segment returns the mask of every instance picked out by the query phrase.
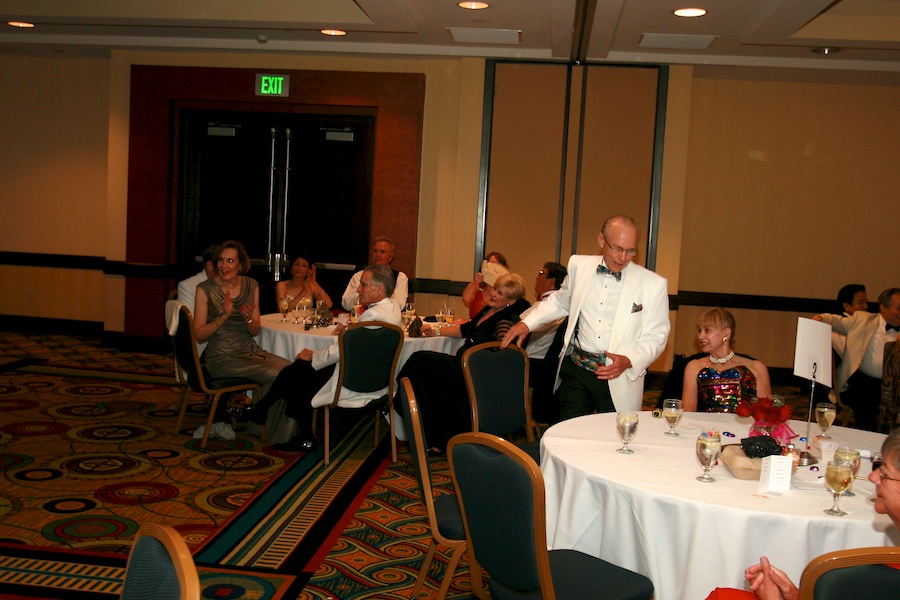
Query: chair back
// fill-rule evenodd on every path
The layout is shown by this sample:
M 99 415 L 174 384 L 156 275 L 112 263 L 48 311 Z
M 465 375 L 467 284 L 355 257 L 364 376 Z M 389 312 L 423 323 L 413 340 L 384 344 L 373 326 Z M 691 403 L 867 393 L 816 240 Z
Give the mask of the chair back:
M 462 366 L 469 395 L 473 431 L 482 431 L 501 436 L 507 436 L 525 427 L 528 441 L 534 441 L 531 425 L 528 358 L 525 351 L 513 344 L 502 350 L 498 341 L 477 345 L 465 351 L 462 358 Z
M 121 599 L 126 600 L 200 600 L 200 584 L 198 574 L 191 553 L 180 534 L 171 527 L 149 523 L 143 525 L 138 532 L 128 560 Z
M 887 565 L 900 563 L 900 547 L 877 547 L 844 550 L 824 554 L 812 560 L 803 571 L 799 587 L 801 600 L 844 600 L 848 598 L 865 598 L 869 600 L 886 600 L 897 598 L 900 587 L 900 570 Z
M 172 339 L 174 353 L 181 380 L 193 388 L 197 388 L 204 385 L 202 368 L 197 350 L 196 337 L 193 318 L 190 309 L 182 303 L 178 309 L 178 322 L 176 331 Z
M 468 546 L 478 564 L 490 573 L 490 596 L 498 600 L 536 598 L 555 600 L 546 541 L 545 492 L 542 474 L 534 460 L 513 444 L 497 436 L 481 432 L 459 434 L 450 440 L 447 450 L 453 479 L 463 514 Z
M 389 387 L 393 390 L 393 379 L 402 349 L 404 334 L 400 327 L 387 322 L 370 321 L 350 325 L 339 334 L 340 358 L 339 377 L 336 389 L 335 401 L 339 396 L 342 386 L 354 392 L 373 392 Z

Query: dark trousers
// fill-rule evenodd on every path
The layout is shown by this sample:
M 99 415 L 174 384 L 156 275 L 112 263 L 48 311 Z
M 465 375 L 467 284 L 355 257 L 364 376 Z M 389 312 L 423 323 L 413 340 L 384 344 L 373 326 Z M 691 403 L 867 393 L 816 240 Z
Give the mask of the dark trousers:
M 329 380 L 334 372 L 335 365 L 329 365 L 318 371 L 314 369 L 309 361 L 297 360 L 279 373 L 268 394 L 261 399 L 257 406 L 260 415 L 260 419 L 264 421 L 269 409 L 280 399 L 285 399 L 285 415 L 296 420 L 300 433 L 310 431 L 313 409 L 310 402 L 316 394 Z
M 558 390 L 560 419 L 564 420 L 588 414 L 612 412 L 616 410 L 612 400 L 607 381 L 598 379 L 594 373 L 579 367 L 567 356 L 563 361 L 560 370 L 560 386 Z
M 852 409 L 856 423 L 856 427 L 862 429 L 870 431 L 877 431 L 877 418 L 879 410 L 881 395 L 881 379 L 871 377 L 858 370 L 848 379 L 848 389 L 840 393 L 842 402 Z

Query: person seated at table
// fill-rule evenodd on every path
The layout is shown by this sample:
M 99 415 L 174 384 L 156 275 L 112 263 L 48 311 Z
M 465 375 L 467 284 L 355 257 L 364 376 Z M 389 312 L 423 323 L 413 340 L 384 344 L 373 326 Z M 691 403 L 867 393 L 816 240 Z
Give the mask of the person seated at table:
M 311 298 L 315 307 L 321 300 L 329 310 L 332 306 L 332 299 L 316 281 L 316 265 L 307 254 L 300 254 L 293 261 L 291 265 L 291 279 L 282 281 L 276 285 L 275 292 L 277 305 L 280 306 L 283 299 L 287 296 L 292 297 L 288 309 L 289 311 L 303 298 Z
M 305 349 L 295 356 L 297 360 L 280 373 L 271 390 L 259 403 L 244 409 L 228 409 L 229 414 L 238 418 L 259 423 L 265 422 L 269 410 L 279 399 L 285 399 L 285 415 L 297 421 L 299 432 L 287 442 L 274 444 L 276 449 L 287 452 L 308 451 L 315 447 L 316 442 L 311 426 L 313 408 L 311 402 L 321 388 L 329 382 L 340 359 L 339 345 L 333 344 L 318 350 Z M 363 269 L 357 291 L 360 303 L 366 307 L 358 322 L 382 321 L 401 326 L 400 308 L 391 297 L 394 291 L 394 277 L 388 265 L 369 265 Z M 338 334 L 344 327 L 338 324 L 333 333 Z
M 732 349 L 736 327 L 733 315 L 728 311 L 721 308 L 715 308 L 705 312 L 698 317 L 697 323 L 698 341 L 702 351 L 708 355 L 690 361 L 685 368 L 682 398 L 684 411 L 717 412 L 734 412 L 742 399 L 752 397 L 771 397 L 772 391 L 767 368 L 761 361 L 735 353 Z
M 469 309 L 469 318 L 472 319 L 480 312 L 484 305 L 485 299 L 489 297 L 492 289 L 491 285 L 484 283 L 484 274 L 479 271 L 463 291 L 462 296 L 463 302 Z M 505 256 L 498 252 L 492 252 L 487 255 L 485 260 L 489 263 L 499 264 L 508 270 L 509 268 Z
M 525 281 L 519 274 L 508 274 L 498 278 L 483 308 L 475 318 L 464 323 L 437 327 L 423 324 L 422 335 L 427 337 L 444 336 L 466 339 L 456 356 L 424 350 L 413 353 L 398 374 L 398 381 L 409 376 L 422 412 L 426 436 L 433 452 L 442 452 L 451 437 L 459 433 L 471 430 L 468 396 L 460 361 L 461 356 L 465 349 L 482 343 L 501 340 L 512 325 L 519 321 L 520 314 L 531 305 L 523 297 L 525 293 Z M 395 399 L 395 406 L 399 406 L 399 394 Z
M 799 600 L 800 594 L 799 589 L 784 572 L 771 565 L 767 557 L 762 556 L 759 563 L 752 565 L 745 570 L 744 577 L 750 584 L 750 592 L 728 588 L 718 588 L 709 595 L 707 600 L 750 600 L 754 598 L 761 600 Z M 874 511 L 880 514 L 887 514 L 896 528 L 900 529 L 900 428 L 892 431 L 883 442 L 881 450 L 883 461 L 882 467 L 871 472 L 867 479 L 875 485 Z M 900 571 L 897 579 L 900 581 Z
M 268 391 L 278 375 L 291 362 L 262 350 L 253 338 L 261 332 L 258 283 L 246 275 L 251 263 L 244 246 L 239 241 L 229 240 L 218 246 L 213 258 L 216 269 L 215 275 L 197 286 L 194 319 L 197 342 L 208 342 L 202 358 L 209 375 L 218 378 L 239 376 L 262 384 L 263 396 Z

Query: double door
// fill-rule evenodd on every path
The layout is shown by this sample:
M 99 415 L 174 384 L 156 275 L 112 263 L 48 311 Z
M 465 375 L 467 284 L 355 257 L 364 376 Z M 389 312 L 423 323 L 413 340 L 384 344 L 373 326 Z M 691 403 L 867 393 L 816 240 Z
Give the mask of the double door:
M 197 272 L 196 260 L 208 245 L 232 239 L 241 241 L 247 249 L 253 265 L 250 275 L 264 286 L 289 275 L 290 261 L 299 254 L 307 253 L 320 265 L 317 278 L 337 303 L 355 265 L 366 262 L 371 208 L 371 190 L 375 115 L 287 113 L 208 109 L 181 110 L 181 150 L 178 243 L 179 266 L 183 273 Z

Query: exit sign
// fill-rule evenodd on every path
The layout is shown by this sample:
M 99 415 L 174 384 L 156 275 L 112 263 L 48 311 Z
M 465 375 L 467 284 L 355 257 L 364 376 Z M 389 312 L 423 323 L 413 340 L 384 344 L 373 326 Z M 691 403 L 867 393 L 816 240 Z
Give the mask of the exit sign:
M 256 74 L 255 96 L 269 96 L 288 97 L 290 86 L 290 75 Z

